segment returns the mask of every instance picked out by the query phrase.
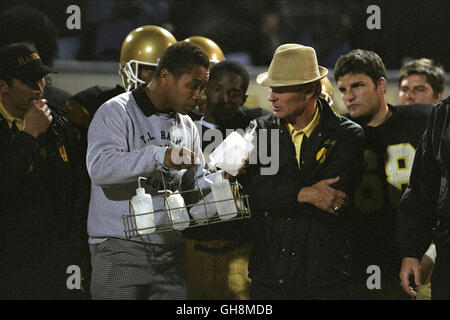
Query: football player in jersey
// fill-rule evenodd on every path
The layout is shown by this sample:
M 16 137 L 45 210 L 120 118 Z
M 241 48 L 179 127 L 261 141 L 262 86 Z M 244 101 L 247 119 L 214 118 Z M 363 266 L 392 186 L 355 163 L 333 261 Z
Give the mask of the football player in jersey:
M 247 221 L 240 220 L 210 226 L 203 228 L 194 228 L 184 232 L 186 239 L 186 253 L 185 264 L 188 294 L 188 299 L 250 299 L 250 280 L 248 276 L 248 264 L 250 249 L 250 234 Z M 196 123 L 202 138 L 202 147 L 206 160 L 210 152 L 234 130 L 247 128 L 250 121 L 270 112 L 261 108 L 252 108 L 243 106 L 247 97 L 246 93 L 249 83 L 249 74 L 245 67 L 237 61 L 231 60 L 223 60 L 210 69 L 210 78 L 205 90 L 206 98 L 206 112 Z
M 422 58 L 405 63 L 400 70 L 400 74 L 398 83 L 399 87 L 399 103 L 405 105 L 421 103 L 426 103 L 437 104 L 442 98 L 445 81 L 444 72 L 443 68 L 435 64 L 433 60 L 425 58 Z
M 242 105 L 231 113 L 219 115 L 215 121 L 218 121 L 223 128 L 233 129 L 242 128 L 243 124 L 242 121 L 236 120 L 238 121 L 232 119 L 235 117 L 239 118 L 244 112 L 247 119 L 248 118 L 254 119 L 260 116 L 265 112 L 260 108 L 252 108 Z M 218 44 L 208 38 L 200 36 L 193 36 L 185 39 L 184 41 L 192 42 L 200 46 L 209 58 L 209 67 L 210 71 L 216 64 L 226 59 Z M 206 104 L 206 96 L 204 93 L 202 99 L 198 104 L 197 109 L 190 113 L 189 114 L 194 121 L 200 121 L 208 112 Z M 331 83 L 324 92 L 327 92 L 332 95 Z M 228 118 L 228 124 L 223 122 Z M 235 114 L 237 110 L 242 114 Z M 211 116 L 211 109 L 208 118 Z M 327 85 L 324 81 L 323 85 Z
M 387 84 L 385 67 L 381 59 L 375 52 L 357 49 L 339 57 L 334 68 L 334 76 L 348 112 L 348 117 L 363 126 L 367 137 L 367 148 L 364 159 L 365 170 L 360 187 L 355 197 L 355 204 L 358 210 L 355 218 L 353 248 L 354 273 L 356 298 L 371 299 L 397 299 L 406 298 L 399 285 L 398 274 L 400 259 L 395 244 L 395 233 L 397 204 L 408 183 L 417 144 L 425 128 L 432 106 L 428 105 L 392 106 L 386 102 L 385 94 Z
M 188 295 L 188 299 L 249 299 L 250 281 L 247 275 L 248 271 L 248 258 L 250 247 L 247 225 L 242 221 L 229 222 L 224 225 L 212 225 L 206 228 L 188 230 L 184 232 L 186 239 L 186 252 L 185 265 Z M 195 111 L 188 114 L 196 122 L 202 141 L 202 149 L 209 154 L 227 135 L 227 130 L 245 129 L 251 120 L 262 115 L 264 110 L 260 108 L 251 108 L 244 106 L 247 96 L 246 92 L 249 84 L 249 77 L 248 72 L 243 65 L 236 61 L 226 60 L 220 48 L 215 42 L 208 38 L 200 36 L 193 36 L 184 40 L 195 43 L 200 46 L 210 59 L 210 78 L 202 100 Z

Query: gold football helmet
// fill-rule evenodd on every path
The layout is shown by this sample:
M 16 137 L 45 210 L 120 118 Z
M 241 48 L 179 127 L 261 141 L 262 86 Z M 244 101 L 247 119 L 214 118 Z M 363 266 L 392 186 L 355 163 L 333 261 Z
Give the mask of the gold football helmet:
M 161 27 L 153 25 L 145 25 L 132 30 L 125 39 L 122 45 L 120 57 L 120 68 L 119 73 L 122 79 L 123 85 L 126 91 L 134 89 L 138 84 L 149 82 L 153 76 L 152 71 L 143 81 L 141 71 L 150 69 L 155 70 L 159 59 L 162 55 L 166 48 L 176 42 L 175 37 L 168 31 Z
M 222 51 L 218 45 L 213 41 L 205 37 L 201 36 L 192 36 L 184 40 L 185 41 L 191 42 L 196 44 L 200 46 L 210 59 L 210 68 L 217 63 L 225 59 L 224 55 Z
M 330 107 L 333 107 L 334 102 L 333 89 L 332 85 L 330 81 L 327 77 L 325 77 L 321 79 L 321 84 L 322 90 L 320 95 L 321 97 L 322 98 L 326 100 Z

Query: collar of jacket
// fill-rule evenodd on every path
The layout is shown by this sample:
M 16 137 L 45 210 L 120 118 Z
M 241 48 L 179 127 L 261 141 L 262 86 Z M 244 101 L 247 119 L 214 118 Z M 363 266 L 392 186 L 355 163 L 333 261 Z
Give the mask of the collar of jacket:
M 303 174 L 311 173 L 317 163 L 315 160 L 316 154 L 323 142 L 335 133 L 339 126 L 341 121 L 338 115 L 335 114 L 325 100 L 319 98 L 317 100 L 317 104 L 320 114 L 320 119 L 319 124 L 308 139 L 304 139 L 302 143 L 301 162 L 301 166 Z M 286 126 L 286 121 L 283 119 L 277 119 L 272 114 L 264 121 L 267 129 L 279 130 L 280 133 L 278 141 L 280 149 L 280 168 L 283 168 L 290 176 L 294 176 L 299 173 L 298 164 L 295 154 L 295 148 Z M 271 139 L 268 139 L 268 143 L 271 144 Z
M 320 114 L 320 118 L 319 123 L 317 127 L 314 131 L 313 134 L 316 132 L 320 134 L 324 131 L 326 133 L 335 129 L 339 126 L 339 120 L 337 115 L 333 112 L 331 108 L 325 100 L 321 98 L 317 98 L 317 106 L 319 109 Z M 286 124 L 287 124 L 285 119 L 278 119 L 272 115 L 269 125 L 270 128 L 286 128 Z
M 157 110 L 152 102 L 148 97 L 145 91 L 146 84 L 144 84 L 137 87 L 137 88 L 132 91 L 133 96 L 138 106 L 144 114 L 146 117 L 150 117 L 151 115 L 158 114 L 166 114 L 170 116 L 175 117 L 175 113 L 174 112 L 164 113 Z
M 376 127 L 368 126 L 367 124 L 363 123 L 357 119 L 351 117 L 349 113 L 342 114 L 344 117 L 358 124 L 366 130 L 368 129 L 370 130 L 374 128 L 377 128 L 383 125 L 384 125 L 390 121 L 391 121 L 393 114 L 398 110 L 397 107 L 399 106 L 394 106 L 388 103 L 387 105 L 389 110 L 392 114 L 380 124 Z

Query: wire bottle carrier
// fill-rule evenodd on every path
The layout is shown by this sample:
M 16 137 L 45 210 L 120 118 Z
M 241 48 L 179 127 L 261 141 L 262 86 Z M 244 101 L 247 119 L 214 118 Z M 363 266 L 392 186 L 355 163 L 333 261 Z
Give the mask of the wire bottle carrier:
M 242 188 L 237 181 L 230 183 L 232 197 L 219 200 L 214 199 L 210 201 L 206 199 L 208 191 L 211 192 L 210 188 L 203 189 L 198 187 L 198 180 L 195 184 L 197 188 L 190 190 L 173 192 L 167 189 L 164 175 L 161 171 L 162 180 L 164 189 L 158 195 L 152 196 L 153 199 L 164 198 L 164 208 L 155 210 L 152 212 L 136 214 L 131 199 L 129 202 L 129 212 L 123 215 L 124 231 L 127 239 L 135 238 L 139 238 L 145 235 L 177 230 L 182 230 L 189 228 L 200 227 L 218 223 L 236 220 L 244 220 L 250 218 L 251 212 L 247 195 L 242 194 Z M 207 213 L 203 218 L 196 217 L 195 220 L 190 212 L 193 206 L 203 206 L 205 214 L 211 206 L 215 207 L 222 202 L 228 202 L 234 202 L 236 210 L 228 215 L 220 215 L 216 212 L 215 214 L 210 216 Z M 149 227 L 139 227 L 136 221 L 138 217 L 145 217 L 149 215 L 162 215 L 167 216 L 167 223 L 157 223 L 153 226 Z M 186 210 L 189 214 L 189 225 L 185 221 L 181 224 L 174 221 L 171 213 L 178 210 Z M 169 207 L 169 197 L 180 194 L 187 203 L 183 206 L 173 207 Z

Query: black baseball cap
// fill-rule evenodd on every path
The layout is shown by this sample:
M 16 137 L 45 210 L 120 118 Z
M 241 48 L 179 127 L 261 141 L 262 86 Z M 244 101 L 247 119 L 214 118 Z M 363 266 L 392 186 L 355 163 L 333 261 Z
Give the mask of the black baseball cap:
M 36 82 L 49 73 L 58 73 L 54 69 L 44 65 L 36 49 L 28 43 L 13 43 L 12 44 L 6 45 L 0 48 L 0 79 L 7 77 L 16 78 L 27 84 L 31 84 Z

